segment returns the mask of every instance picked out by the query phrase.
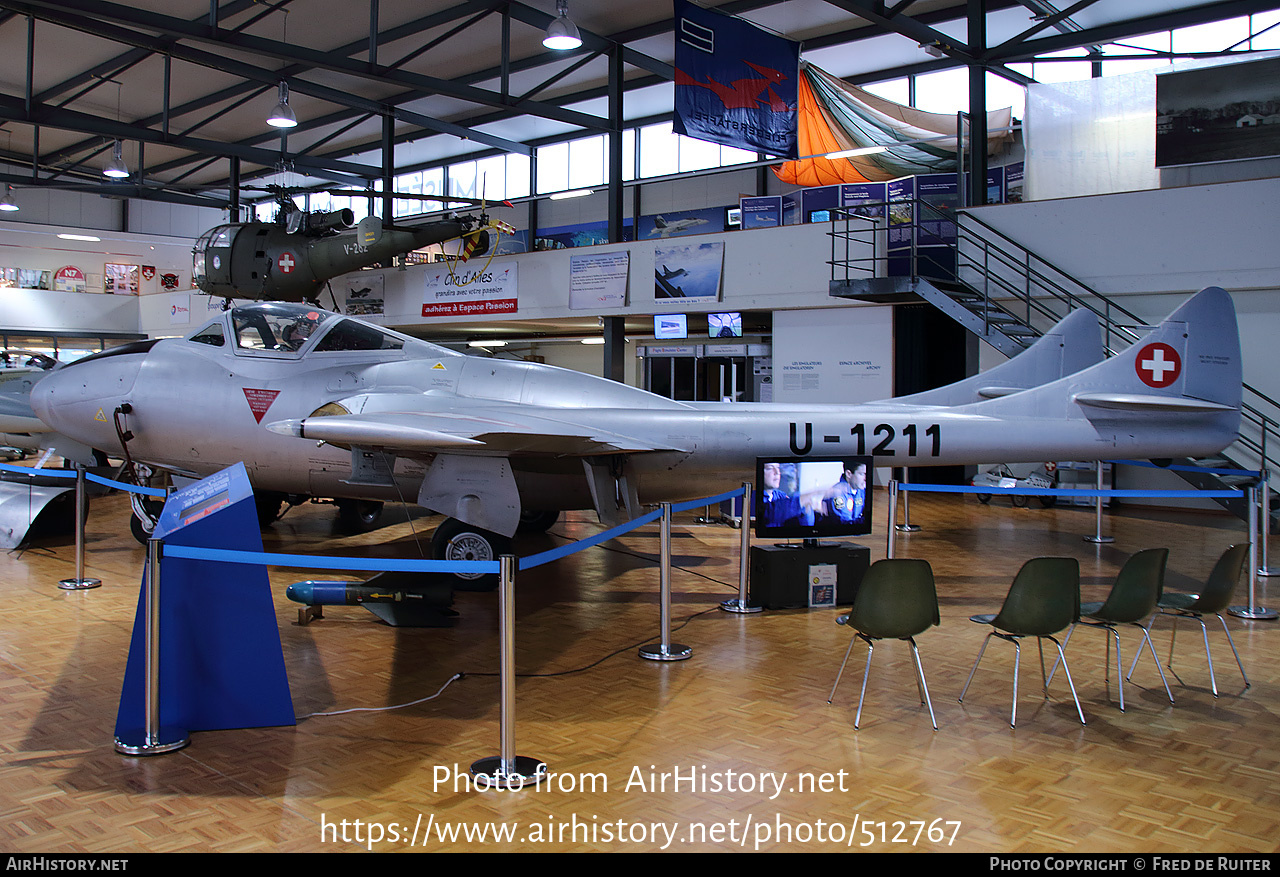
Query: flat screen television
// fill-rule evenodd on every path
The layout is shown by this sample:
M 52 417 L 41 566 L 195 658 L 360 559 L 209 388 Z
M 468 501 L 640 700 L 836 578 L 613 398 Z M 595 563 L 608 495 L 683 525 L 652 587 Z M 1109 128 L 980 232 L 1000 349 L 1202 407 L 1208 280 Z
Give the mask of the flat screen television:
M 862 536 L 870 534 L 872 529 L 872 492 L 869 485 L 873 459 L 868 456 L 844 456 L 840 457 L 757 457 L 754 501 L 755 535 L 760 538 L 803 539 L 807 543 L 826 537 Z
M 654 338 L 660 340 L 686 339 L 688 335 L 686 314 L 660 314 L 654 316 Z
M 708 323 L 708 336 L 712 338 L 719 338 L 742 337 L 743 333 L 742 322 L 742 316 L 740 312 L 730 312 L 726 313 L 708 313 L 707 317 Z

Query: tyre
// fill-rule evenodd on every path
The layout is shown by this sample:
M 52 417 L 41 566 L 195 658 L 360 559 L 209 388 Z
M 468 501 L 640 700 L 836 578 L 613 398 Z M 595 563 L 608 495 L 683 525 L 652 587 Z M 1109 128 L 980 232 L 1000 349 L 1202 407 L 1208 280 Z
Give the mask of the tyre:
M 1057 496 L 1040 496 L 1039 500 L 1042 507 L 1047 509 L 1055 506 L 1057 502 Z
M 974 495 L 978 501 L 983 504 L 987 504 L 991 501 L 992 495 L 984 493 L 978 493 Z
M 260 528 L 265 528 L 278 519 L 284 499 L 283 494 L 272 492 L 254 492 L 254 500 Z
M 342 530 L 349 533 L 364 533 L 377 528 L 383 509 L 383 502 L 348 499 L 338 499 L 336 502 L 338 510 L 338 523 Z
M 1015 507 L 1020 508 L 1026 508 L 1029 502 L 1029 497 L 1025 495 L 1012 494 L 1010 497 L 1011 504 Z
M 138 513 L 136 506 L 130 517 L 130 530 L 136 541 L 143 545 L 147 544 L 152 534 L 155 525 L 164 507 L 164 500 L 149 498 L 138 498 L 138 501 L 148 517 L 145 521 Z
M 447 518 L 437 528 L 432 538 L 431 549 L 433 559 L 453 561 L 497 561 L 501 555 L 511 553 L 511 540 L 499 534 L 466 524 L 453 518 Z M 499 582 L 498 574 L 472 573 L 449 573 L 455 580 L 455 588 L 462 590 L 486 591 L 495 589 Z
M 522 533 L 544 533 L 559 520 L 560 515 L 559 511 L 526 510 L 522 510 L 517 530 Z

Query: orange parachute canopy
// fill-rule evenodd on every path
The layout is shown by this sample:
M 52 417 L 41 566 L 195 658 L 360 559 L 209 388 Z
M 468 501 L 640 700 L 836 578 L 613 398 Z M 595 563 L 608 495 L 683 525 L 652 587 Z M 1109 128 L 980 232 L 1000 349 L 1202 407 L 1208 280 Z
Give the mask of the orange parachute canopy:
M 802 63 L 798 86 L 798 143 L 800 154 L 808 157 L 785 163 L 773 171 L 782 181 L 804 187 L 886 180 L 917 174 L 955 170 L 957 158 L 956 116 L 931 113 L 891 102 L 842 81 L 810 64 Z M 995 152 L 1011 139 L 1011 109 L 988 112 L 988 153 Z M 865 154 L 835 159 L 824 158 L 826 154 L 856 149 L 868 150 Z

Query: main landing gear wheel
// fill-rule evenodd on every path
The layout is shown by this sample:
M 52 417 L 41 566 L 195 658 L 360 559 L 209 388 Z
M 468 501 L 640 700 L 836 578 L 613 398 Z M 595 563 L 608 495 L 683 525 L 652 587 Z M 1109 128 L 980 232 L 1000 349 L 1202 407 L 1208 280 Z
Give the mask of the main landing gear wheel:
M 369 501 L 349 499 L 338 499 L 336 502 L 338 510 L 338 521 L 341 528 L 345 531 L 351 533 L 364 533 L 377 528 L 383 509 L 383 503 L 375 501 Z
M 543 533 L 556 524 L 560 516 L 560 512 L 555 510 L 550 511 L 528 510 L 522 510 L 518 527 L 518 532 L 525 533 Z
M 437 560 L 458 561 L 497 561 L 501 555 L 511 552 L 511 540 L 499 534 L 469 525 L 452 518 L 447 518 L 437 528 L 432 538 L 431 547 L 432 558 Z M 499 576 L 495 574 L 471 573 L 451 573 L 457 590 L 492 591 L 499 585 Z
M 275 492 L 266 492 L 254 491 L 254 497 L 255 507 L 260 528 L 264 529 L 279 518 L 282 506 L 285 498 L 283 494 Z

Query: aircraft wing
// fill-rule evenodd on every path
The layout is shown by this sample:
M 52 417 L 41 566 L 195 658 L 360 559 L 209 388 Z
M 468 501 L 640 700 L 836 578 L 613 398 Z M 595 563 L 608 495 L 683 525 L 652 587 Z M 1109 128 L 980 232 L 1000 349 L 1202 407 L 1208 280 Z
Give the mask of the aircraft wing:
M 591 456 L 618 453 L 685 450 L 672 446 L 535 413 L 500 411 L 447 412 L 389 412 L 325 416 L 275 422 L 266 427 L 271 431 L 344 446 L 380 447 L 403 456 L 445 452 L 494 454 L 517 456 Z

